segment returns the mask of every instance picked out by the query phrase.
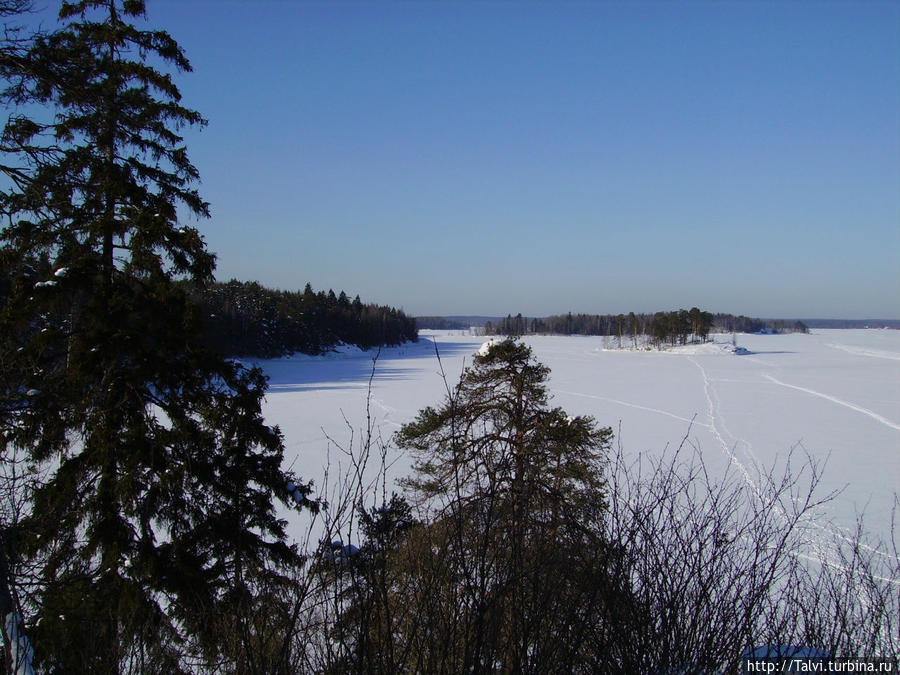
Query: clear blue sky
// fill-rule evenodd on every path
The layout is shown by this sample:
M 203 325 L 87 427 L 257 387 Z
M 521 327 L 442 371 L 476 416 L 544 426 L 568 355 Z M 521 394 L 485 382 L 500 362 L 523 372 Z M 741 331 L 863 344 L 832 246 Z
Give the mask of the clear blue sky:
M 900 318 L 900 2 L 471 2 L 319 2 L 248 0 L 148 0 L 150 23 L 166 29 L 184 46 L 195 72 L 178 79 L 186 102 L 210 119 L 206 130 L 187 133 L 189 154 L 200 171 L 213 218 L 198 224 L 219 259 L 218 278 L 256 279 L 279 288 L 329 287 L 420 314 L 656 311 L 692 306 L 757 316 Z

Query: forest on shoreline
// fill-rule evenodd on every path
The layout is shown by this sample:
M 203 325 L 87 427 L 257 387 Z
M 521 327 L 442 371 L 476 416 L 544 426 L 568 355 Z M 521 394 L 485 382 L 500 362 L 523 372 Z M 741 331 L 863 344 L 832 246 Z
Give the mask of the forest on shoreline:
M 693 307 L 689 310 L 682 309 L 668 312 L 619 314 L 615 315 L 573 314 L 555 315 L 544 318 L 533 318 L 509 315 L 495 322 L 485 322 L 484 331 L 486 335 L 528 335 L 532 334 L 610 336 L 616 336 L 621 344 L 630 340 L 636 347 L 641 338 L 648 338 L 653 345 L 666 345 L 685 344 L 691 341 L 705 342 L 711 332 L 770 333 L 809 333 L 808 327 L 800 320 L 764 320 L 722 313 L 715 314 Z
M 344 291 L 315 291 L 308 282 L 303 292 L 272 289 L 254 281 L 248 282 L 233 279 L 227 282 L 216 282 L 203 286 L 189 286 L 188 296 L 200 307 L 204 339 L 208 346 L 229 356 L 247 356 L 269 358 L 297 352 L 314 355 L 326 352 L 341 344 L 355 345 L 363 350 L 379 346 L 393 346 L 417 340 L 416 320 L 395 307 L 362 302 L 357 294 L 352 301 Z

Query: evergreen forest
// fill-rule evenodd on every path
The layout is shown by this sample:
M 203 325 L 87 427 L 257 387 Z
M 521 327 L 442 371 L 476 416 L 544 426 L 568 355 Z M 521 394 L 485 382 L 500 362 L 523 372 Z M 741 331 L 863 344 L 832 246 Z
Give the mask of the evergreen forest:
M 227 355 L 266 358 L 292 353 L 321 354 L 340 344 L 356 345 L 363 350 L 384 345 L 395 345 L 417 340 L 416 320 L 393 307 L 362 303 L 358 295 L 351 301 L 343 290 L 336 296 L 333 290 L 315 292 L 308 283 L 302 293 L 269 289 L 256 282 L 243 282 L 232 280 L 226 283 L 215 283 L 191 287 L 187 294 L 200 308 L 206 345 Z
M 771 333 L 808 332 L 808 327 L 799 320 L 765 320 L 720 313 L 715 314 L 693 307 L 689 310 L 681 309 L 676 311 L 645 314 L 631 312 L 627 314 L 607 315 L 576 314 L 554 315 L 544 318 L 530 318 L 517 314 L 485 325 L 485 333 L 489 335 L 515 335 L 542 334 L 616 336 L 620 346 L 631 344 L 636 347 L 641 337 L 647 337 L 654 346 L 684 344 L 690 341 L 706 342 L 711 332 Z

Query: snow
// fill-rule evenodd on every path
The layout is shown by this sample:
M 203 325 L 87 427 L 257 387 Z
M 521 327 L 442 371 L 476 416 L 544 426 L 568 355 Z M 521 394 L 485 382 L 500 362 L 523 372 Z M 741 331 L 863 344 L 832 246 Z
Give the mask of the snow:
M 28 638 L 22 630 L 22 619 L 18 613 L 12 612 L 5 615 L 5 632 L 9 641 L 10 657 L 14 675 L 34 675 L 33 663 L 33 651 Z
M 824 514 L 842 528 L 853 529 L 859 513 L 870 530 L 882 539 L 889 535 L 894 495 L 900 475 L 900 331 L 864 330 L 817 330 L 808 335 L 738 335 L 736 351 L 730 334 L 713 336 L 714 342 L 673 348 L 665 351 L 610 350 L 603 338 L 548 336 L 528 337 L 537 359 L 551 368 L 549 388 L 555 404 L 571 415 L 591 415 L 603 426 L 612 426 L 627 454 L 661 453 L 687 436 L 701 451 L 711 471 L 722 471 L 730 465 L 752 475 L 751 467 L 783 467 L 790 450 L 799 444 L 814 460 L 825 463 L 819 494 L 841 491 Z M 319 489 L 330 452 L 332 479 L 345 457 L 336 445 L 357 447 L 367 429 L 367 409 L 374 434 L 385 441 L 424 406 L 437 405 L 488 340 L 456 331 L 421 331 L 419 343 L 382 349 L 373 370 L 374 353 L 347 347 L 321 357 L 297 356 L 258 362 L 271 379 L 264 410 L 268 423 L 280 426 L 285 438 L 286 466 Z M 388 449 L 389 479 L 397 479 L 409 473 L 411 460 L 394 449 Z M 292 535 L 299 539 L 305 534 L 310 516 L 284 511 Z
M 492 340 L 485 341 L 478 350 L 478 354 L 483 357 L 487 356 L 490 351 L 494 345 L 499 344 L 500 341 L 496 339 L 490 339 Z

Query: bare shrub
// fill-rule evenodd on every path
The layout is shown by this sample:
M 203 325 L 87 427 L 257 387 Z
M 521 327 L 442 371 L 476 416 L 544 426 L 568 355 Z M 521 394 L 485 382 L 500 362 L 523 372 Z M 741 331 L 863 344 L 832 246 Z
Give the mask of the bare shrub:
M 707 469 L 700 448 L 686 441 L 673 452 L 629 460 L 620 446 L 612 459 L 608 477 L 610 498 L 606 537 L 620 546 L 633 592 L 641 610 L 627 630 L 630 638 L 614 661 L 629 672 L 662 672 L 682 668 L 735 671 L 744 650 L 757 645 L 809 645 L 835 656 L 895 657 L 898 652 L 898 559 L 895 544 L 868 543 L 862 522 L 850 537 L 825 520 L 823 507 L 836 495 L 817 495 L 823 468 L 798 445 L 791 451 L 782 469 L 729 470 L 713 479 Z

